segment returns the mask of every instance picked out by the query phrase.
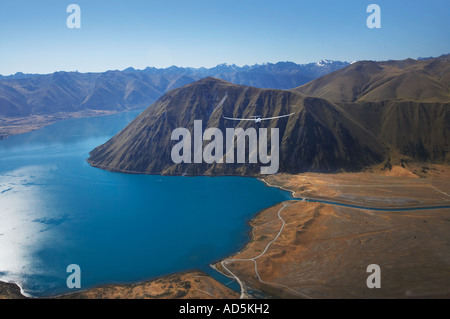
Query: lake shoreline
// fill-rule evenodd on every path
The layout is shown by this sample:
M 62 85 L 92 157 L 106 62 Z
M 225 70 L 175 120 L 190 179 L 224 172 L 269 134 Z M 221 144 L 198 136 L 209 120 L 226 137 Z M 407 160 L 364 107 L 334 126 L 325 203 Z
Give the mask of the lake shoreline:
M 85 110 L 77 112 L 69 112 L 44 115 L 34 115 L 23 117 L 0 117 L 0 142 L 14 136 L 29 133 L 46 127 L 65 120 L 98 117 L 118 114 L 138 110 L 145 110 L 140 108 L 135 109 L 119 110 Z
M 16 286 L 20 290 L 20 295 L 15 298 L 36 299 L 63 299 L 78 295 L 82 296 L 84 294 L 97 289 L 101 289 L 105 287 L 130 287 L 138 285 L 142 285 L 160 280 L 168 280 L 174 276 L 182 276 L 194 273 L 201 273 L 210 280 L 216 281 L 218 287 L 229 289 L 235 292 L 236 294 L 235 298 L 239 298 L 238 292 L 236 290 L 229 288 L 223 283 L 215 279 L 210 275 L 198 269 L 194 269 L 178 272 L 177 272 L 142 281 L 117 284 L 102 284 L 94 287 L 88 288 L 75 292 L 70 292 L 52 296 L 37 297 L 26 293 L 18 283 L 12 281 L 8 282 L 0 280 L 0 283 L 10 287 L 7 289 L 14 290 Z M 287 200 L 264 208 L 255 213 L 250 219 L 246 221 L 246 225 L 250 228 L 247 232 L 248 240 L 237 248 L 236 252 L 224 258 L 236 255 L 247 248 L 254 241 L 253 230 L 251 224 L 256 218 L 266 210 L 289 201 Z M 200 176 L 192 175 L 186 175 L 186 177 L 232 177 L 253 178 L 261 182 L 263 182 L 266 187 L 270 187 L 283 189 L 280 187 L 270 185 L 260 178 L 256 177 L 235 175 L 225 176 L 199 175 Z M 210 263 L 208 266 L 222 276 L 229 277 L 218 270 L 214 268 L 213 265 L 223 259 L 219 259 Z M 0 285 L 0 299 L 4 298 L 3 291 Z M 144 175 L 166 176 L 174 176 L 172 175 L 146 174 Z M 139 173 L 134 173 L 137 175 L 143 175 Z M 126 299 L 126 295 L 121 296 Z M 114 172 L 117 173 L 124 173 L 122 172 Z M 180 174 L 175 176 L 180 177 Z M 269 297 L 273 296 L 267 295 Z
M 261 237 L 256 236 L 255 232 L 259 231 L 259 225 L 255 225 L 259 219 L 267 218 L 275 212 L 271 212 L 282 206 L 286 203 L 298 203 L 294 205 L 303 205 L 301 207 L 320 207 L 329 207 L 328 210 L 335 206 L 323 204 L 324 203 L 310 203 L 302 201 L 294 197 L 297 190 L 293 187 L 289 186 L 291 182 L 289 179 L 300 180 L 300 175 L 295 176 L 287 175 L 282 176 L 272 177 L 269 182 L 261 178 L 257 178 L 259 181 L 264 182 L 265 186 L 279 188 L 285 191 L 289 191 L 291 193 L 293 200 L 286 200 L 263 209 L 254 214 L 246 223 L 250 228 L 247 234 L 249 238 L 244 245 L 237 249 L 237 251 L 222 259 L 211 263 L 209 266 L 215 271 L 228 278 L 233 279 L 229 274 L 227 276 L 226 271 L 220 268 L 220 263 L 223 261 L 230 260 L 241 255 L 252 251 L 253 247 L 251 246 L 259 245 Z M 279 296 L 280 291 L 278 291 L 267 286 L 259 286 L 247 278 L 248 274 L 242 280 L 246 287 L 253 287 L 263 292 L 268 297 Z M 325 185 L 330 182 L 326 179 L 334 179 L 339 180 L 342 184 L 346 178 L 353 178 L 359 176 L 350 173 L 339 176 L 326 174 L 322 175 L 318 174 L 310 174 L 304 175 L 311 179 L 317 178 L 321 179 L 325 179 Z M 158 278 L 162 280 L 166 280 L 172 276 L 176 275 L 180 275 L 186 272 L 181 272 L 170 275 L 166 275 Z M 398 182 L 400 186 L 405 182 L 409 180 L 411 184 L 411 180 L 409 178 L 405 179 L 400 179 Z M 216 282 L 218 283 L 216 287 L 220 287 L 227 288 L 222 282 Z M 422 179 L 415 179 L 416 183 L 420 183 L 416 187 L 420 186 L 423 181 Z M 388 216 L 395 216 L 393 215 L 389 215 L 388 211 L 383 213 L 378 213 Z M 137 284 L 135 283 L 125 284 L 125 286 L 132 286 Z M 269 238 L 273 235 L 271 230 L 267 235 Z M 301 187 L 302 183 L 295 182 L 296 185 Z M 92 289 L 100 289 L 102 286 L 91 288 Z M 305 193 L 303 191 L 300 196 L 305 197 Z M 445 216 L 445 211 L 441 211 L 441 215 Z M 344 207 L 343 209 L 347 210 L 352 208 Z M 321 215 L 325 212 L 321 208 Z M 393 178 L 392 181 L 398 180 L 398 178 Z M 448 174 L 450 174 L 450 169 L 448 169 Z M 276 227 L 275 227 L 274 231 L 278 231 Z M 121 297 L 126 298 L 126 294 Z M 316 218 L 311 217 L 313 221 Z M 291 295 L 291 296 L 285 295 L 289 297 L 295 297 Z M 446 191 L 445 187 L 442 191 Z M 434 212 L 430 211 L 430 215 Z M 207 277 L 211 277 L 210 275 L 206 275 Z M 238 296 L 234 297 L 238 299 Z M 363 214 L 364 210 L 361 211 Z M 405 214 L 409 212 L 404 212 Z M 219 265 L 219 270 L 217 267 Z M 409 191 L 404 193 L 411 192 Z M 67 294 L 62 295 L 66 296 Z M 377 216 L 378 214 L 373 216 Z
M 17 283 L 11 282 L 0 281 L 0 299 L 28 299 L 33 300 L 56 299 L 140 299 L 200 299 L 204 294 L 204 298 L 233 299 L 237 297 L 237 293 L 202 271 L 198 270 L 188 270 L 134 283 L 123 283 L 105 284 L 94 287 L 52 296 L 39 297 L 31 296 L 24 294 L 23 290 Z M 170 287 L 166 290 L 161 288 Z
M 202 177 L 239 177 L 256 179 L 264 183 L 265 187 L 276 188 L 290 193 L 292 199 L 298 201 L 299 205 L 327 205 L 319 203 L 300 203 L 298 196 L 305 198 L 318 198 L 321 194 L 325 198 L 331 198 L 338 188 L 338 193 L 345 194 L 359 183 L 370 185 L 370 192 L 361 186 L 354 198 L 365 199 L 376 196 L 378 191 L 377 180 L 372 181 L 375 186 L 371 185 L 371 181 L 366 179 L 370 174 L 366 172 L 354 173 L 325 174 L 309 173 L 292 175 L 286 174 L 278 174 L 270 177 L 235 175 L 192 175 L 154 174 L 118 171 L 111 170 L 93 165 L 87 161 L 91 167 L 112 172 L 140 175 Z M 400 190 L 406 186 L 416 186 L 411 188 L 411 194 L 403 193 L 399 195 L 427 200 L 422 204 L 426 205 L 430 202 L 435 202 L 432 197 L 440 196 L 444 198 L 450 194 L 445 180 L 440 184 L 436 184 L 436 180 L 429 182 L 430 186 L 426 185 L 426 180 L 417 176 L 412 178 L 400 167 L 394 167 L 391 174 L 398 174 L 397 178 L 392 177 L 394 181 L 399 180 L 397 185 L 393 184 L 385 187 L 396 187 Z M 252 224 L 263 215 L 276 207 L 290 201 L 289 199 L 261 209 L 246 219 L 246 225 L 251 226 L 247 233 L 247 238 L 237 251 L 221 260 L 226 260 L 241 254 L 257 242 Z M 198 272 L 198 270 L 178 272 L 135 283 L 123 284 L 111 284 L 106 286 L 134 287 L 138 285 L 161 280 L 166 280 L 171 277 Z M 11 295 L 21 298 L 46 299 L 55 297 L 43 297 L 35 298 L 24 293 L 23 289 L 18 284 L 4 281 L 1 286 L 7 287 L 5 291 L 11 291 Z M 431 168 L 427 174 L 438 176 L 442 174 L 440 170 L 445 171 L 443 166 L 428 164 Z M 372 204 L 389 202 L 395 204 L 394 197 L 380 197 L 379 201 Z M 422 165 L 416 164 L 417 168 L 411 164 L 409 171 L 416 173 Z M 432 196 L 427 199 L 422 190 L 425 186 Z M 103 289 L 104 285 L 92 287 L 82 291 L 90 291 L 94 289 Z M 229 288 L 222 283 L 218 282 L 216 287 Z M 377 168 L 378 173 L 371 175 L 386 174 L 390 172 L 383 172 Z M 446 165 L 445 172 L 450 177 L 450 170 Z M 317 191 L 318 185 L 323 188 L 324 193 Z M 60 296 L 72 295 L 79 293 L 69 292 Z M 219 263 L 221 259 L 213 262 L 210 266 Z M 341 197 L 345 200 L 351 200 L 351 197 Z M 19 289 L 20 295 L 18 295 L 15 287 Z M 205 276 L 214 279 L 210 274 Z M 121 297 L 126 298 L 126 293 Z M 224 275 L 220 270 L 216 271 Z M 0 289 L 0 299 L 1 295 L 2 289 Z M 247 286 L 248 281 L 244 281 Z M 318 184 L 322 180 L 322 184 Z
M 32 166 L 34 171 L 26 172 L 34 179 L 30 181 L 24 181 L 24 186 L 20 183 L 23 179 L 21 176 L 19 181 L 14 180 L 19 178 L 19 176 L 13 175 L 13 179 L 5 179 L 6 185 L 15 185 L 18 187 L 23 186 L 25 190 L 30 191 L 39 190 L 41 186 L 40 184 L 35 184 L 36 176 L 37 172 L 42 173 L 38 178 L 43 178 L 40 176 L 45 176 L 47 179 L 47 171 L 44 171 L 40 164 L 36 159 L 45 159 L 50 150 L 52 157 L 56 154 L 59 155 L 51 159 L 57 158 L 50 171 L 49 181 L 52 181 L 52 185 L 55 185 L 62 177 L 61 173 L 53 174 L 53 167 L 58 167 L 66 172 L 71 172 L 71 176 L 78 176 L 82 177 L 83 184 L 86 180 L 97 188 L 99 184 L 105 189 L 115 184 L 120 185 L 124 179 L 134 183 L 137 180 L 142 182 L 135 183 L 137 186 L 143 183 L 146 178 L 136 178 L 134 177 L 130 178 L 118 176 L 109 176 L 109 174 L 105 174 L 96 170 L 89 172 L 85 175 L 84 170 L 92 165 L 87 165 L 86 160 L 87 150 L 92 150 L 91 146 L 85 150 L 81 149 L 77 154 L 81 154 L 81 150 L 84 154 L 75 156 L 71 153 L 65 153 L 65 150 L 60 147 L 71 144 L 65 144 L 65 137 L 66 135 L 70 137 L 69 143 L 77 143 L 77 147 L 83 144 L 79 144 L 79 141 L 84 142 L 84 123 L 86 123 L 86 128 L 87 136 L 90 140 L 94 135 L 92 134 L 101 134 L 101 139 L 107 139 L 109 134 L 113 135 L 115 133 L 112 128 L 111 124 L 106 124 L 108 131 L 102 130 L 100 129 L 99 122 L 112 123 L 116 125 L 115 123 L 119 123 L 117 130 L 124 126 L 123 122 L 133 120 L 129 117 L 120 115 L 118 116 L 112 115 L 112 121 L 96 120 L 92 121 L 87 118 L 80 121 L 77 119 L 69 119 L 67 122 L 63 121 L 58 122 L 41 129 L 20 136 L 18 135 L 11 139 L 2 140 L 0 144 L 5 150 L 5 153 L 1 152 L 5 160 L 4 173 L 19 169 L 20 168 L 25 165 L 30 165 L 24 161 L 18 164 L 16 161 L 12 161 L 9 159 L 20 154 L 23 158 L 27 158 L 24 155 L 28 152 L 32 155 L 30 163 L 37 166 Z M 190 255 L 184 256 L 187 265 L 182 264 L 178 268 L 182 270 L 187 269 L 199 269 L 205 271 L 205 270 L 214 278 L 218 278 L 223 282 L 227 278 L 221 279 L 221 275 L 217 274 L 217 275 L 209 268 L 209 264 L 219 258 L 225 257 L 229 255 L 229 253 L 234 253 L 238 250 L 243 249 L 250 239 L 250 235 L 251 229 L 248 228 L 248 222 L 264 209 L 277 203 L 289 198 L 288 194 L 283 192 L 266 190 L 267 186 L 259 183 L 260 181 L 256 182 L 258 179 L 253 176 L 231 175 L 225 177 L 231 178 L 228 183 L 228 180 L 223 181 L 219 180 L 213 181 L 214 180 L 208 181 L 210 179 L 200 180 L 193 180 L 192 183 L 187 179 L 183 179 L 184 182 L 170 179 L 167 184 L 157 186 L 158 188 L 167 190 L 171 189 L 171 183 L 176 183 L 178 188 L 174 191 L 178 192 L 183 190 L 179 187 L 187 187 L 190 185 L 199 185 L 197 186 L 205 185 L 210 189 L 220 189 L 230 195 L 233 203 L 238 203 L 244 199 L 249 199 L 245 205 L 234 204 L 230 203 L 228 206 L 226 205 L 219 209 L 221 213 L 216 216 L 223 219 L 225 223 L 215 223 L 216 217 L 211 220 L 211 216 L 216 210 L 210 207 L 214 207 L 214 203 L 221 200 L 222 195 L 218 194 L 216 199 L 212 197 L 211 191 L 207 192 L 201 191 L 202 196 L 209 196 L 211 199 L 216 201 L 212 203 L 208 202 L 199 206 L 202 210 L 205 218 L 201 224 L 203 225 L 198 228 L 208 234 L 215 227 L 220 227 L 220 236 L 222 239 L 217 240 L 217 243 L 214 242 L 213 247 L 217 247 L 217 249 L 211 248 L 205 256 L 210 255 L 212 257 L 202 264 L 188 261 L 185 257 Z M 12 286 L 17 285 L 22 296 L 27 297 L 49 297 L 53 294 L 57 294 L 60 291 L 64 292 L 65 282 L 55 283 L 63 288 L 58 290 L 53 293 L 53 289 L 48 291 L 40 288 L 34 289 L 35 284 L 38 285 L 44 284 L 46 286 L 45 282 L 52 283 L 54 282 L 46 277 L 41 277 L 44 279 L 34 279 L 30 281 L 27 279 L 23 279 L 20 277 L 16 277 L 16 273 L 20 275 L 22 273 L 7 267 L 2 267 L 5 272 L 2 275 L 1 279 L 4 285 Z M 71 206 L 63 202 L 59 204 L 68 211 L 68 215 L 63 216 L 59 218 L 58 212 L 54 212 L 55 215 L 49 218 L 45 217 L 50 212 L 52 212 L 55 205 L 55 203 L 53 202 L 48 204 L 45 214 L 40 214 L 40 212 L 36 210 L 36 216 L 31 219 L 24 220 L 28 223 L 37 225 L 38 230 L 41 226 L 43 231 L 47 231 L 48 226 L 55 220 L 55 227 L 59 227 L 59 223 L 64 223 L 69 221 L 68 217 L 71 213 Z M 150 269 L 148 273 L 150 276 L 145 276 L 146 269 L 136 264 L 136 269 L 142 272 L 143 276 L 139 276 L 138 278 L 151 279 L 160 277 L 163 275 L 170 274 L 177 271 L 176 267 L 167 267 L 167 273 L 164 272 L 165 267 L 158 273 L 152 274 L 153 265 L 149 264 Z M 172 205 L 171 208 L 177 210 L 175 212 L 178 217 L 181 217 L 178 212 L 182 212 L 187 207 L 195 207 L 196 200 L 191 200 L 185 196 L 182 203 L 176 205 Z M 0 203 L 6 207 L 8 200 L 18 200 L 11 194 L 22 194 L 22 187 L 19 192 L 8 192 Z M 202 251 L 196 251 L 194 246 L 190 247 L 189 245 L 182 245 L 180 249 L 188 249 L 189 254 L 193 257 L 204 254 Z M 81 192 L 76 192 L 76 198 L 85 198 L 89 200 L 90 197 L 95 196 L 92 192 L 85 192 L 84 190 Z M 193 236 L 194 243 L 197 240 L 197 245 L 203 244 L 208 245 L 208 240 L 198 236 Z M 72 186 L 69 186 L 61 191 L 62 196 L 72 196 Z M 116 278 L 122 282 L 129 282 L 133 283 L 136 276 L 131 276 L 131 281 L 127 281 L 127 277 L 116 277 L 112 276 L 108 278 Z M 224 246 L 226 249 L 222 255 L 217 253 L 219 252 L 218 247 L 223 244 L 232 244 L 229 246 Z M 153 204 L 146 208 L 153 209 L 155 214 L 159 209 L 163 209 L 157 202 L 158 207 Z M 131 201 L 136 200 L 136 196 L 129 197 L 130 191 L 125 191 L 125 189 L 123 195 Z M 127 209 L 127 207 L 123 200 L 118 200 L 117 203 L 121 205 L 120 210 Z M 104 208 L 104 212 L 100 215 L 104 215 L 106 210 L 119 206 L 112 206 L 109 204 Z M 39 148 L 38 157 L 36 157 L 36 150 L 31 143 L 36 143 Z M 154 180 L 150 178 L 150 183 L 145 183 L 149 191 L 153 188 L 151 181 Z M 25 141 L 23 148 L 19 153 L 17 145 L 21 145 L 21 141 Z M 143 259 L 149 258 L 145 256 L 150 256 L 148 252 L 140 253 Z M 188 177 L 195 177 L 199 178 L 206 177 L 218 177 L 211 175 L 200 176 L 197 175 Z M 65 155 L 71 162 L 64 160 L 64 164 L 58 164 L 64 157 Z M 229 209 L 233 209 L 234 213 L 230 214 L 227 213 L 227 207 L 230 206 Z M 89 283 L 89 287 L 96 287 L 96 281 Z M 27 212 L 19 210 L 13 215 L 20 216 L 19 214 Z M 240 232 L 234 235 L 230 233 L 228 233 L 234 229 Z M 3 239 L 2 243 L 6 243 L 7 236 L 1 236 Z M 231 179 L 234 177 L 239 177 L 247 179 L 247 181 L 239 179 Z M 27 234 L 25 227 L 22 232 L 19 230 L 20 234 Z M 134 192 L 131 194 L 140 194 L 143 192 L 142 187 L 139 193 Z M 99 194 L 103 189 L 98 187 L 97 193 Z M 83 206 L 81 211 L 79 210 L 77 214 L 87 209 Z M 234 222 L 234 218 L 239 218 L 239 223 Z M 94 142 L 88 142 L 97 145 L 102 142 Z M 241 191 L 237 190 L 240 189 L 239 185 L 243 185 L 243 189 Z M 187 236 L 187 234 L 183 231 L 181 236 Z M 102 183 L 98 183 L 98 178 L 102 179 Z M 23 290 L 22 285 L 26 288 L 27 293 Z M 7 227 L 13 227 L 17 224 L 12 224 Z M 51 148 L 45 147 L 47 142 Z M 264 196 L 264 198 L 260 200 L 259 196 Z M 169 175 L 162 174 L 163 178 Z M 82 259 L 78 262 L 83 265 Z M 79 165 L 80 161 L 86 163 Z M 28 143 L 32 147 L 28 149 Z M 134 110 L 135 114 L 140 111 Z M 194 238 L 201 238 L 201 241 Z M 123 216 L 120 212 L 118 216 Z M 210 219 L 213 224 L 209 224 Z M 99 281 L 100 286 L 103 281 Z M 52 266 L 48 265 L 49 270 Z M 124 114 L 129 112 L 120 112 Z M 73 172 L 69 171 L 74 168 Z M 250 187 L 246 187 L 247 183 Z M 70 190 L 70 194 L 66 192 Z M 197 200 L 201 200 L 200 196 Z M 137 229 L 141 229 L 140 225 Z M 126 175 L 124 174 L 116 174 L 119 175 Z M 52 179 L 56 180 L 53 183 Z M 61 269 L 61 264 L 58 268 Z M 92 174 L 92 181 L 90 178 Z M 42 280 L 40 284 L 38 281 Z M 107 115 L 105 118 L 109 118 Z M 10 151 L 11 149 L 11 153 L 7 153 Z M 19 200 L 23 200 L 20 197 Z M 167 208 L 167 205 L 163 206 Z M 11 212 L 15 212 L 13 209 Z M 74 215 L 75 218 L 78 215 Z M 42 235 L 42 232 L 38 233 Z M 48 247 L 51 247 L 50 243 Z M 193 250 L 190 253 L 189 250 Z M 86 280 L 86 286 L 88 283 Z M 13 249 L 12 245 L 10 248 Z M 124 204 L 122 208 L 122 203 Z M 238 205 L 238 207 L 233 206 Z M 222 228 L 224 229 L 222 233 Z M 60 123 L 64 122 L 64 124 Z

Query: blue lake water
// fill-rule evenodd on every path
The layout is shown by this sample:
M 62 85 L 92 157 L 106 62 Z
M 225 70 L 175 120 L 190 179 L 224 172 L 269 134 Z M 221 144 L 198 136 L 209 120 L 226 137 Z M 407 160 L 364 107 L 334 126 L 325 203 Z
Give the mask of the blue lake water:
M 78 264 L 81 268 L 82 289 L 108 283 L 137 282 L 176 272 L 194 269 L 209 270 L 209 264 L 239 250 L 247 242 L 249 227 L 247 223 L 258 211 L 291 198 L 288 192 L 266 186 L 254 178 L 226 177 L 173 177 L 118 174 L 90 167 L 86 161 L 89 151 L 108 140 L 138 115 L 139 110 L 115 115 L 62 121 L 37 131 L 12 137 L 0 142 L 0 280 L 17 282 L 27 294 L 34 296 L 47 296 L 70 292 L 66 285 L 68 264 Z

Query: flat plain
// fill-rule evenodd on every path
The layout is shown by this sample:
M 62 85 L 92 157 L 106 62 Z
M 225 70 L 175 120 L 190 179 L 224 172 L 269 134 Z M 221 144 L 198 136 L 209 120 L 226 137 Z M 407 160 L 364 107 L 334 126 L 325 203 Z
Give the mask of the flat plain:
M 291 298 L 450 298 L 450 209 L 413 210 L 413 207 L 450 205 L 449 168 L 431 165 L 426 177 L 419 177 L 407 169 L 398 166 L 387 172 L 364 173 L 277 175 L 265 179 L 268 184 L 292 190 L 297 197 L 325 198 L 349 204 L 387 208 L 385 212 L 304 201 L 291 201 L 266 209 L 250 222 L 252 229 L 252 239 L 245 249 L 215 265 L 218 270 L 232 278 L 239 278 L 244 295 L 248 295 L 247 290 L 257 289 L 276 297 Z M 368 277 L 367 266 L 377 264 L 381 269 L 381 289 L 369 289 L 365 283 Z M 389 208 L 407 208 L 403 211 L 389 211 Z

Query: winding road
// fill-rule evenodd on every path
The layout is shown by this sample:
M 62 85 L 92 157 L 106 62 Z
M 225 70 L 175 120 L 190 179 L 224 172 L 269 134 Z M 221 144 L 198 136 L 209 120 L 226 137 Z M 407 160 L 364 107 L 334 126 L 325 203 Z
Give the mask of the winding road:
M 277 215 L 282 224 L 278 233 L 274 239 L 267 244 L 264 250 L 260 254 L 255 257 L 248 259 L 227 259 L 220 262 L 224 270 L 225 270 L 230 274 L 228 275 L 221 272 L 221 273 L 230 278 L 234 278 L 239 284 L 241 289 L 240 299 L 246 299 L 250 298 L 245 283 L 241 281 L 241 279 L 225 266 L 231 263 L 238 261 L 250 261 L 254 262 L 255 268 L 255 273 L 261 283 L 278 286 L 285 288 L 304 298 L 312 299 L 312 298 L 304 294 L 294 290 L 284 285 L 276 283 L 270 283 L 262 280 L 258 271 L 257 262 L 256 260 L 264 255 L 272 244 L 278 239 L 282 232 L 285 226 L 285 222 L 281 216 L 281 212 L 288 206 L 292 203 L 288 202 L 284 202 L 282 207 L 278 211 Z M 213 268 L 220 272 L 216 267 Z
M 236 262 L 246 262 L 250 261 L 254 263 L 255 267 L 254 267 L 256 276 L 261 283 L 269 285 L 282 287 L 304 298 L 312 299 L 311 297 L 290 288 L 284 285 L 276 283 L 272 283 L 262 280 L 258 270 L 257 259 L 263 256 L 267 252 L 269 248 L 280 236 L 285 226 L 285 222 L 281 216 L 281 212 L 294 201 L 298 201 L 315 202 L 324 204 L 376 211 L 389 211 L 393 212 L 417 210 L 446 209 L 450 209 L 450 204 L 445 203 L 434 205 L 399 207 L 381 207 L 361 205 L 362 204 L 340 201 L 335 199 L 321 198 L 294 198 L 290 201 L 284 202 L 282 207 L 279 210 L 277 214 L 279 219 L 282 223 L 279 231 L 273 240 L 268 243 L 263 251 L 258 255 L 252 258 L 246 259 L 226 259 L 221 261 L 221 265 L 227 273 L 223 273 L 214 266 L 212 266 L 215 270 L 230 278 L 234 279 L 239 284 L 241 291 L 240 299 L 246 299 L 251 297 L 247 290 L 246 284 L 226 266 L 231 263 Z M 278 186 L 271 185 L 263 180 L 268 186 L 276 187 Z M 295 192 L 291 191 L 291 192 L 293 198 L 295 196 Z M 281 187 L 277 187 L 289 191 L 290 191 Z M 449 196 L 448 194 L 444 193 L 445 195 Z

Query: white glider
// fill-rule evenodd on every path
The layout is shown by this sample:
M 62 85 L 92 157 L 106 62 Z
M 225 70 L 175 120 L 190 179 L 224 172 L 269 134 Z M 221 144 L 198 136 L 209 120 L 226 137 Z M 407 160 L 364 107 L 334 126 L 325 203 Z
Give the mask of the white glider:
M 252 116 L 252 118 L 238 118 L 222 117 L 225 119 L 236 121 L 253 121 L 256 123 L 258 123 L 262 121 L 283 118 L 292 116 L 295 112 L 287 115 L 277 116 L 273 117 L 263 118 L 256 116 Z

